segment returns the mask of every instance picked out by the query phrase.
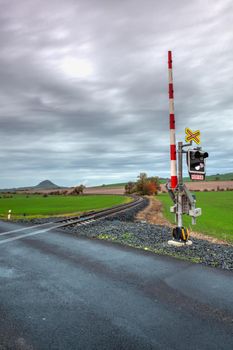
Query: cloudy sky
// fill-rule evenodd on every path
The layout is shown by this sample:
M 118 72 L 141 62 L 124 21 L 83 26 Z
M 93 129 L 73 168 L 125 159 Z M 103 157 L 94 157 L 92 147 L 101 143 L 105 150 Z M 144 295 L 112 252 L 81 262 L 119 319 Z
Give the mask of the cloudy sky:
M 0 188 L 35 184 L 44 179 L 49 179 L 60 185 L 73 185 L 81 183 L 91 185 L 134 180 L 140 172 L 169 177 L 169 119 L 167 87 L 167 51 L 172 49 L 177 140 L 184 141 L 186 127 L 201 130 L 202 145 L 209 153 L 207 172 L 211 174 L 233 171 L 233 7 L 232 0 L 162 0 L 9 0 L 0 0 L 0 161 L 1 167 Z

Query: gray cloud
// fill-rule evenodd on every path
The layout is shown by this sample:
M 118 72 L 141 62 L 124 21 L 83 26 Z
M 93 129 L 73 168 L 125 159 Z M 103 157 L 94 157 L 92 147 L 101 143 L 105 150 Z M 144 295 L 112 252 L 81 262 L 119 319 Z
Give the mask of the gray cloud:
M 76 0 L 28 1 L 0 0 L 1 9 L 0 20 L 0 42 L 1 46 L 0 65 L 0 160 L 3 165 L 0 187 L 29 185 L 48 177 L 59 184 L 73 185 L 77 183 L 97 184 L 134 179 L 140 171 L 145 171 L 152 175 L 169 176 L 169 135 L 167 81 L 167 51 L 172 48 L 173 54 L 177 140 L 184 140 L 184 128 L 201 129 L 203 146 L 209 151 L 208 168 L 209 174 L 233 171 L 232 157 L 233 105 L 232 93 L 233 89 L 232 49 L 233 35 L 231 28 L 233 6 L 231 1 L 176 1 L 166 0 L 162 2 L 152 1 L 127 0 L 121 3 L 109 0 Z

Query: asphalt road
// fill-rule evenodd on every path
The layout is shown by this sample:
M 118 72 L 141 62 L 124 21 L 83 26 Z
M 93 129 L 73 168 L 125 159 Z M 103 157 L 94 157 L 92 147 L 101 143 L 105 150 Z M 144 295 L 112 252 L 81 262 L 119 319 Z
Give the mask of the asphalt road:
M 48 229 L 46 225 L 36 229 L 19 230 L 19 227 L 13 224 L 0 222 L 0 349 L 60 349 L 65 350 L 130 349 L 134 350 L 153 349 L 196 349 L 224 350 L 233 349 L 233 277 L 232 273 L 153 254 L 101 241 L 76 238 L 70 235 Z

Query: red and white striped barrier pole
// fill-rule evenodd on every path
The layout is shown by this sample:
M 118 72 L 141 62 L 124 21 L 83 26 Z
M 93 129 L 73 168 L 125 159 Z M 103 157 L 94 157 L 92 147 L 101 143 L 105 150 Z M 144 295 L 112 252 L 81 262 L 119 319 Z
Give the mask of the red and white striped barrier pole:
M 189 195 L 186 188 L 183 184 L 182 167 L 182 163 L 183 147 L 188 145 L 183 145 L 183 143 L 179 141 L 177 152 L 176 151 L 175 123 L 174 104 L 173 78 L 172 69 L 172 52 L 168 50 L 168 64 L 169 86 L 169 106 L 170 128 L 170 154 L 171 170 L 171 174 L 170 187 L 167 183 L 167 188 L 170 195 L 175 205 L 169 209 L 175 213 L 176 219 L 177 227 L 173 228 L 173 240 L 168 241 L 168 244 L 171 244 L 177 246 L 185 244 L 192 244 L 191 241 L 188 241 L 189 233 L 187 229 L 183 227 L 183 222 L 182 217 L 183 213 L 187 213 L 183 207 L 183 196 L 185 195 L 190 207 L 193 211 L 193 205 L 195 209 L 195 204 L 194 200 L 191 201 L 192 196 L 189 192 Z M 178 154 L 178 178 L 177 175 L 177 167 L 176 154 Z
M 174 98 L 173 85 L 172 64 L 172 52 L 168 50 L 168 66 L 169 86 L 169 91 L 168 89 L 169 95 L 169 105 L 170 125 L 170 146 L 171 176 L 171 183 L 170 185 L 172 189 L 176 189 L 178 181 L 177 180 L 177 174 L 176 153 L 176 144 L 175 129 L 175 125 L 174 104 Z

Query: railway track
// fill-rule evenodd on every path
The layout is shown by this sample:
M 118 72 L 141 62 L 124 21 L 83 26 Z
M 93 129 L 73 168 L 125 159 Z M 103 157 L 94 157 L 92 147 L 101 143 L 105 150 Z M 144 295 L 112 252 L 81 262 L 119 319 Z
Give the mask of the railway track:
M 102 210 L 85 213 L 79 216 L 60 219 L 55 221 L 36 224 L 28 226 L 15 225 L 14 223 L 3 223 L 7 229 L 6 231 L 0 232 L 0 245 L 13 241 L 46 232 L 56 229 L 68 226 L 76 226 L 87 225 L 95 221 L 103 219 L 126 211 L 137 207 L 143 203 L 144 199 L 140 197 L 135 197 L 133 201 L 129 203 Z
M 114 207 L 98 211 L 93 211 L 79 216 L 61 220 L 55 222 L 57 223 L 55 224 L 59 223 L 60 227 L 74 225 L 85 225 L 104 218 L 115 215 L 115 214 L 123 212 L 141 205 L 144 200 L 142 197 L 135 197 L 133 201 L 129 203 L 121 205 L 115 206 Z

